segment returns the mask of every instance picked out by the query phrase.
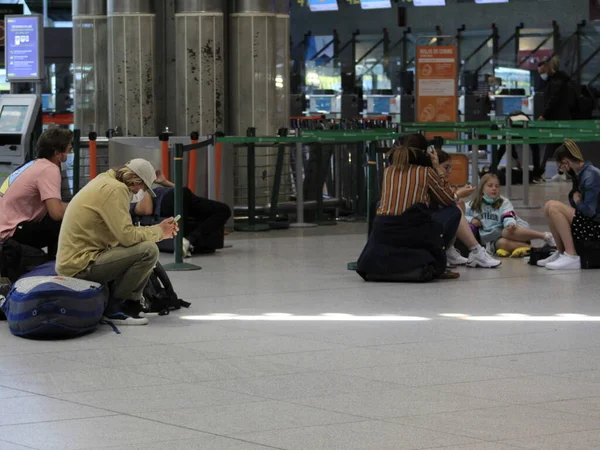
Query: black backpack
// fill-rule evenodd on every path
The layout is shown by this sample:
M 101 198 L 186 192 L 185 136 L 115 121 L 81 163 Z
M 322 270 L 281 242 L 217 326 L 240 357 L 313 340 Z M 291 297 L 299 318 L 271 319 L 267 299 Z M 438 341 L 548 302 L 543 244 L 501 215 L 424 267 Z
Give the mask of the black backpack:
M 143 307 L 145 312 L 152 313 L 157 313 L 160 315 L 167 315 L 174 310 L 178 310 L 182 307 L 189 308 L 192 304 L 179 298 L 175 292 L 168 276 L 161 264 L 157 262 L 157 264 L 150 278 L 143 291 L 144 301 Z
M 43 250 L 19 243 L 14 238 L 10 238 L 0 245 L 0 277 L 6 278 L 15 283 L 21 276 L 39 266 L 49 261 L 49 257 Z

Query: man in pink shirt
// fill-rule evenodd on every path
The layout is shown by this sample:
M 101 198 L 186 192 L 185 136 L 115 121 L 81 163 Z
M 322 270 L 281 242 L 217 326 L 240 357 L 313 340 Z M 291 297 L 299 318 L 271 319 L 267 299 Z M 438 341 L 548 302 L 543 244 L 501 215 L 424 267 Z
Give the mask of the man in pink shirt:
M 49 128 L 41 135 L 37 143 L 37 159 L 27 163 L 11 174 L 0 187 L 0 244 L 5 243 L 8 239 L 12 238 L 19 243 L 37 248 L 48 248 L 48 256 L 52 259 L 56 258 L 57 245 L 61 222 L 67 205 L 61 201 L 61 163 L 65 163 L 72 146 L 72 132 L 68 130 L 59 128 Z

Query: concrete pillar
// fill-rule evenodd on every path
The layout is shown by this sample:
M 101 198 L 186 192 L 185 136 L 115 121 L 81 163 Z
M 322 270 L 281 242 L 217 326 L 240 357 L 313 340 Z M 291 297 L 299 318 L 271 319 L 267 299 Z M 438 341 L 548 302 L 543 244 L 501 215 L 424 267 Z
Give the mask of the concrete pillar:
M 223 0 L 176 0 L 175 7 L 176 49 L 176 132 L 180 135 L 187 135 L 196 130 L 201 136 L 213 134 L 217 131 L 224 131 L 225 100 L 224 95 L 224 23 Z
M 146 0 L 108 0 L 108 23 L 109 47 L 108 52 L 109 82 L 109 124 L 111 128 L 121 128 L 123 136 L 157 136 L 155 93 L 155 16 L 153 2 Z
M 74 114 L 75 128 L 82 130 L 82 135 L 86 135 L 91 131 L 96 131 L 103 136 L 108 128 L 108 103 L 107 34 L 106 0 L 73 0 L 73 59 L 74 81 Z
M 275 41 L 276 49 L 276 76 L 275 80 L 276 94 L 277 121 L 278 127 L 288 127 L 290 112 L 290 18 L 289 1 L 285 0 L 275 0 L 276 14 L 276 37 Z
M 229 19 L 229 77 L 231 93 L 231 103 L 230 129 L 233 134 L 245 135 L 248 127 L 255 127 L 257 135 L 274 135 L 280 126 L 286 126 L 287 120 L 283 124 L 278 109 L 276 80 L 277 72 L 277 22 L 276 17 L 277 9 L 273 0 L 234 0 Z M 256 148 L 256 202 L 259 206 L 268 203 L 275 169 L 276 149 Z M 235 159 L 235 201 L 237 205 L 245 205 L 247 200 L 247 162 L 245 149 L 237 149 Z

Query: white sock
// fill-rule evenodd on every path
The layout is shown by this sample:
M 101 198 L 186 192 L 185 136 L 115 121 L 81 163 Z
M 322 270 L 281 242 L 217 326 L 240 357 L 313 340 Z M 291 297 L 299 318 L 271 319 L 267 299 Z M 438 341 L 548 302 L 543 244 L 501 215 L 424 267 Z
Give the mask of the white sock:
M 569 254 L 566 252 L 564 252 L 563 255 L 572 259 L 576 259 L 580 257 L 577 255 L 573 255 Z

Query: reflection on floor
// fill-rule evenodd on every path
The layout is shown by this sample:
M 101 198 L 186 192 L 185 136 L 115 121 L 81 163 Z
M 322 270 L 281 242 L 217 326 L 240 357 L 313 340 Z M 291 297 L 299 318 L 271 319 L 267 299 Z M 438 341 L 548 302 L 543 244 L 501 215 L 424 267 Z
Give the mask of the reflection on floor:
M 526 265 L 522 260 L 506 260 L 498 270 L 461 269 L 460 280 L 424 284 L 367 284 L 344 267 L 359 254 L 365 240 L 365 224 L 346 224 L 309 230 L 287 230 L 254 235 L 235 233 L 228 238 L 234 246 L 213 256 L 193 259 L 204 267 L 201 272 L 171 274 L 180 296 L 192 302 L 192 308 L 166 317 L 151 317 L 148 327 L 122 327 L 123 335 L 115 335 L 107 326 L 85 338 L 60 342 L 32 342 L 10 336 L 5 323 L 0 324 L 0 449 L 78 449 L 82 448 L 212 450 L 306 449 L 375 450 L 391 449 L 504 450 L 524 448 L 550 450 L 600 448 L 600 305 L 597 294 L 598 271 L 552 272 Z M 533 203 L 567 196 L 568 183 L 532 187 Z M 541 210 L 519 210 L 534 226 L 545 229 Z

